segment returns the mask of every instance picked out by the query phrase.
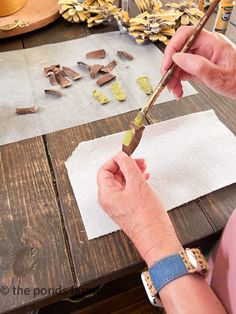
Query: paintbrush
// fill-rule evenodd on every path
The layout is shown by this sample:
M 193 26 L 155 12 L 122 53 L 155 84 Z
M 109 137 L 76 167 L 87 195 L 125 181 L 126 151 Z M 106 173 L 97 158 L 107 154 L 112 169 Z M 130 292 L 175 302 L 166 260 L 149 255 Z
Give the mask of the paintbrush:
M 168 71 L 164 74 L 159 83 L 155 89 L 153 93 L 149 98 L 136 117 L 131 123 L 130 126 L 131 127 L 126 133 L 123 141 L 122 150 L 130 156 L 133 153 L 140 141 L 145 127 L 143 122 L 147 114 L 153 106 L 156 100 L 166 86 L 170 81 L 174 73 L 178 67 L 174 62 L 172 64 Z M 206 23 L 220 1 L 221 0 L 215 0 L 210 6 L 204 16 L 202 17 L 190 36 L 185 43 L 180 52 L 184 53 L 188 52 L 192 44 L 194 43 L 202 29 Z

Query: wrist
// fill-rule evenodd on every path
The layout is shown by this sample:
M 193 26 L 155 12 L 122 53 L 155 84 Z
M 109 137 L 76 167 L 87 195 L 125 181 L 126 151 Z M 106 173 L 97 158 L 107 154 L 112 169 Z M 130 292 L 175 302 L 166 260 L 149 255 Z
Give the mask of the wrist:
M 148 267 L 152 266 L 155 262 L 169 255 L 174 254 L 182 250 L 183 248 L 178 238 L 172 225 L 167 224 L 164 228 L 163 224 L 161 229 L 159 224 L 152 224 L 142 228 L 139 232 L 132 236 L 131 240 L 132 240 L 135 246 L 146 263 Z

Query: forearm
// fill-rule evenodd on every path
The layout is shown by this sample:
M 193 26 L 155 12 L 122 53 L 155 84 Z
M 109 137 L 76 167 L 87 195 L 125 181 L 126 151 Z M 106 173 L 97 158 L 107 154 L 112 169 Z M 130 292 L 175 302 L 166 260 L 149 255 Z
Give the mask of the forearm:
M 190 314 L 199 313 L 204 314 L 215 313 L 213 314 L 222 313 L 226 313 L 226 312 L 222 304 L 216 296 L 211 288 L 202 276 L 198 274 L 187 274 L 169 283 L 160 290 L 160 297 L 167 313 L 173 313 Z M 143 257 L 149 268 L 157 261 L 168 256 L 179 252 L 183 248 L 177 237 L 172 224 L 167 218 L 166 220 L 162 222 L 162 231 L 163 229 L 162 240 L 157 235 L 157 226 L 153 224 L 140 232 L 140 237 L 138 236 L 134 237 L 135 243 L 134 243 L 140 254 Z
M 219 300 L 203 277 L 198 274 L 188 274 L 173 281 L 168 284 L 160 290 L 160 297 L 163 304 L 167 313 L 196 314 L 200 313 L 203 314 L 211 314 L 226 313 L 226 311 L 222 304 Z

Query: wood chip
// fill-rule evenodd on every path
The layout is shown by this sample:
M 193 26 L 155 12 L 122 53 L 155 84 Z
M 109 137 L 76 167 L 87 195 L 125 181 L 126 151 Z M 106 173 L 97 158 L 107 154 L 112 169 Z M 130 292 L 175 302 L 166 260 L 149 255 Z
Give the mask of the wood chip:
M 107 74 L 103 76 L 96 81 L 97 85 L 101 86 L 116 78 L 116 76 L 109 73 L 110 74 Z
M 62 69 L 66 76 L 75 81 L 76 80 L 78 80 L 82 78 L 82 76 L 77 72 L 73 70 L 68 67 L 64 67 L 63 65 Z
M 99 59 L 105 58 L 106 54 L 105 50 L 104 49 L 100 49 L 100 50 L 93 51 L 86 53 L 86 57 L 88 58 Z
M 51 74 L 49 77 L 49 81 L 51 85 L 56 85 L 57 81 L 56 80 L 55 75 L 52 71 Z
M 114 60 L 112 61 L 105 66 L 104 65 L 101 69 L 101 72 L 108 73 L 112 71 L 115 67 L 117 64 L 116 60 Z
M 59 69 L 55 74 L 55 78 L 58 84 L 63 88 L 64 88 L 68 87 L 72 85 L 72 82 L 65 78 L 65 75 L 63 71 Z
M 57 65 L 52 65 L 44 68 L 44 74 L 45 76 L 49 76 L 61 67 L 60 66 L 59 64 L 55 64 Z
M 80 66 L 89 70 L 90 67 L 91 66 L 83 62 L 79 61 L 78 63 L 77 61 L 78 66 Z
M 47 94 L 54 95 L 55 96 L 62 97 L 63 95 L 60 91 L 53 89 L 46 89 L 43 91 Z
M 117 54 L 120 58 L 130 60 L 128 61 L 132 61 L 133 60 L 133 56 L 129 53 L 125 51 L 117 51 Z
M 38 112 L 38 108 L 39 109 L 37 105 L 33 105 L 32 107 L 24 108 L 16 108 L 16 113 L 20 115 L 30 114 Z
M 90 77 L 93 79 L 96 77 L 97 73 L 101 70 L 103 66 L 98 64 L 94 64 L 96 65 L 93 65 L 89 67 Z

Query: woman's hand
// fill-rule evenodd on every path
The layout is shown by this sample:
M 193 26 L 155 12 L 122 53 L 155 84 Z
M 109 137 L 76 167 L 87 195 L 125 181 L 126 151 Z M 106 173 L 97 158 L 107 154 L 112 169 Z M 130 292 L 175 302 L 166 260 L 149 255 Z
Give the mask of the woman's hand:
M 236 98 L 236 46 L 223 35 L 202 30 L 197 39 L 190 49 L 189 53 L 178 53 L 193 30 L 193 27 L 180 27 L 169 43 L 165 50 L 162 66 L 162 75 L 166 72 L 174 61 L 180 68 L 175 74 L 168 86 L 169 90 L 173 92 L 178 99 L 182 97 L 183 91 L 181 81 L 184 80 L 190 80 L 204 83 L 206 85 L 211 89 L 219 94 L 233 98 Z
M 149 174 L 145 173 L 146 167 L 145 163 L 143 159 L 134 160 L 122 152 L 121 152 L 101 167 L 98 173 L 98 190 L 99 204 L 107 213 L 123 230 L 133 242 L 137 249 L 148 265 L 150 265 L 159 259 L 168 255 L 178 252 L 181 248 L 180 244 L 168 215 L 156 193 L 146 181 L 149 178 Z

